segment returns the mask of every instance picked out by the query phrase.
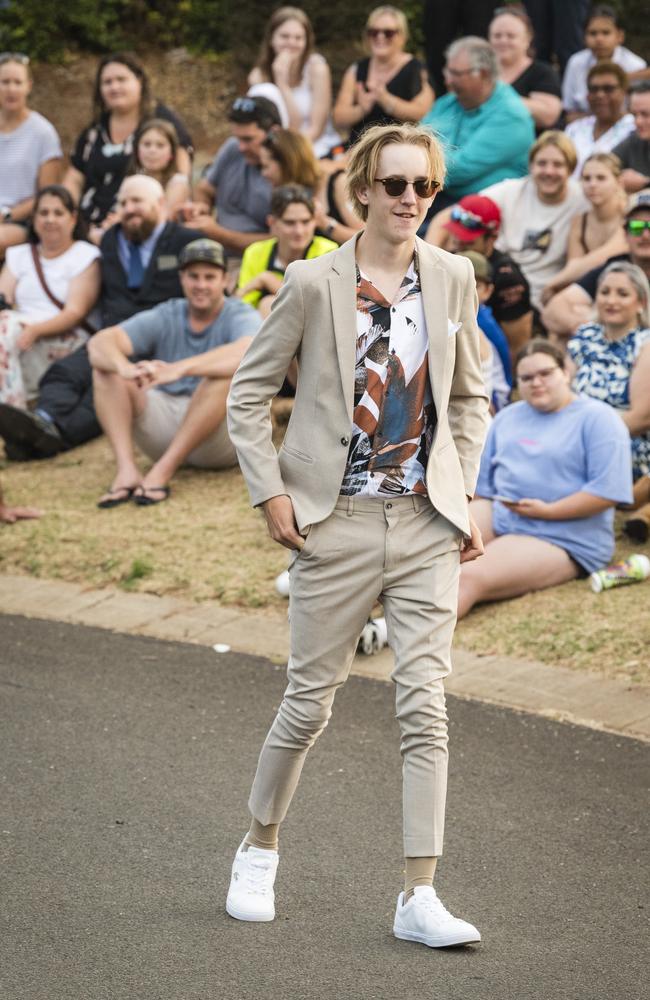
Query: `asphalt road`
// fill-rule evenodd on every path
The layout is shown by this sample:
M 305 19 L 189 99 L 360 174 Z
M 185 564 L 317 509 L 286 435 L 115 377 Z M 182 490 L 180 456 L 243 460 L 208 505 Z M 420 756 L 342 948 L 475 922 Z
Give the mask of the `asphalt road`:
M 393 909 L 401 878 L 400 766 L 390 685 L 353 677 L 337 698 L 333 721 L 309 759 L 282 837 L 282 858 L 276 886 L 278 918 L 272 925 L 242 925 L 225 915 L 224 904 L 232 855 L 247 826 L 246 798 L 258 751 L 284 687 L 284 672 L 264 660 L 67 625 L 0 616 L 0 996 L 5 1000 L 285 1000 L 432 998 L 439 1000 L 638 1000 L 647 997 L 648 918 L 647 793 L 650 747 L 631 740 L 451 698 L 451 762 L 446 849 L 435 884 L 449 908 L 481 928 L 484 942 L 473 948 L 435 951 L 391 937 Z

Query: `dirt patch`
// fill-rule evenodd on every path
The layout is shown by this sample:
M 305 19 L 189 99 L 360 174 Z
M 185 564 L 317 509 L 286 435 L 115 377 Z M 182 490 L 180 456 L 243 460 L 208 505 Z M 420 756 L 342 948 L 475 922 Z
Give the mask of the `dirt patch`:
M 229 103 L 241 90 L 244 82 L 229 56 L 198 57 L 191 55 L 183 48 L 163 53 L 152 53 L 141 58 L 151 79 L 152 93 L 178 113 L 187 126 L 197 149 L 206 156 L 214 154 L 228 134 L 226 111 Z M 70 152 L 79 133 L 91 120 L 93 85 L 99 57 L 86 55 L 73 57 L 63 65 L 35 64 L 32 106 L 50 120 L 58 130 L 65 153 Z

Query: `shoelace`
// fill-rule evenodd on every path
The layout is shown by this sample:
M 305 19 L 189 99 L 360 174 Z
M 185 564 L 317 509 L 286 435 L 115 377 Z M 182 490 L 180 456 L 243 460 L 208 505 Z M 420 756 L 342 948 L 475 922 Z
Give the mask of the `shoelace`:
M 431 893 L 421 894 L 417 895 L 418 904 L 423 906 L 427 911 L 438 917 L 452 917 L 433 889 Z
M 247 866 L 247 870 L 246 889 L 257 894 L 266 895 L 271 889 L 273 885 L 269 881 L 273 873 L 273 864 L 263 860 L 254 860 L 250 859 Z

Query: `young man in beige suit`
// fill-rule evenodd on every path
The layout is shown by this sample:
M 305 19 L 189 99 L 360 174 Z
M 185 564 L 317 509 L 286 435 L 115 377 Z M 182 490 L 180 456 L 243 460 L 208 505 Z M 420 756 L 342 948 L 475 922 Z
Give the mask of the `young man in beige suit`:
M 291 648 L 285 697 L 262 749 L 249 803 L 253 824 L 236 854 L 227 902 L 228 914 L 240 920 L 261 921 L 274 919 L 274 883 L 278 862 L 278 829 L 288 810 L 308 750 L 327 724 L 336 690 L 346 680 L 360 633 L 378 596 L 383 602 L 395 664 L 393 673 L 403 761 L 403 828 L 406 881 L 398 900 L 393 931 L 397 937 L 439 947 L 481 940 L 476 927 L 449 914 L 433 890 L 434 868 L 442 850 L 447 770 L 447 725 L 443 681 L 450 668 L 450 648 L 456 617 L 459 562 L 480 556 L 483 544 L 468 512 L 487 424 L 488 403 L 480 371 L 475 284 L 470 261 L 425 244 L 415 236 L 445 174 L 441 147 L 428 131 L 413 125 L 371 127 L 352 150 L 348 172 L 349 195 L 366 227 L 360 235 L 322 258 L 291 264 L 272 311 L 234 377 L 229 399 L 229 429 L 254 505 L 263 508 L 272 539 L 294 551 L 290 575 Z M 272 445 L 269 406 L 295 356 L 300 368 L 293 413 L 279 454 Z

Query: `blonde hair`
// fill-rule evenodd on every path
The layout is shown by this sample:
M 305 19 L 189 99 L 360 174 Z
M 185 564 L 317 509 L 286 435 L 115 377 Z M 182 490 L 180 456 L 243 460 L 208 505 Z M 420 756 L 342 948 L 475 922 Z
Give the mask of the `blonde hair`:
M 619 157 L 612 152 L 596 152 L 587 157 L 582 166 L 581 171 L 581 177 L 587 165 L 592 161 L 596 161 L 605 165 L 609 168 L 614 177 L 619 178 L 622 172 L 622 163 Z
M 385 15 L 393 17 L 397 24 L 399 30 L 403 37 L 405 44 L 408 39 L 409 34 L 408 21 L 403 11 L 391 5 L 382 5 L 370 11 L 366 23 L 366 29 L 372 27 L 374 21 L 380 17 Z
M 542 133 L 532 145 L 529 150 L 528 157 L 529 166 L 541 150 L 549 146 L 555 146 L 563 156 L 568 167 L 569 173 L 573 173 L 577 164 L 577 155 L 575 147 L 570 138 L 563 132 L 559 130 L 547 130 Z
M 368 217 L 368 207 L 358 200 L 358 192 L 372 185 L 377 176 L 379 158 L 383 149 L 390 144 L 410 144 L 423 149 L 429 162 L 428 180 L 437 180 L 442 188 L 445 175 L 445 164 L 442 146 L 429 129 L 412 123 L 405 123 L 397 125 L 377 125 L 367 128 L 350 151 L 346 177 L 347 196 L 356 214 L 365 222 Z

